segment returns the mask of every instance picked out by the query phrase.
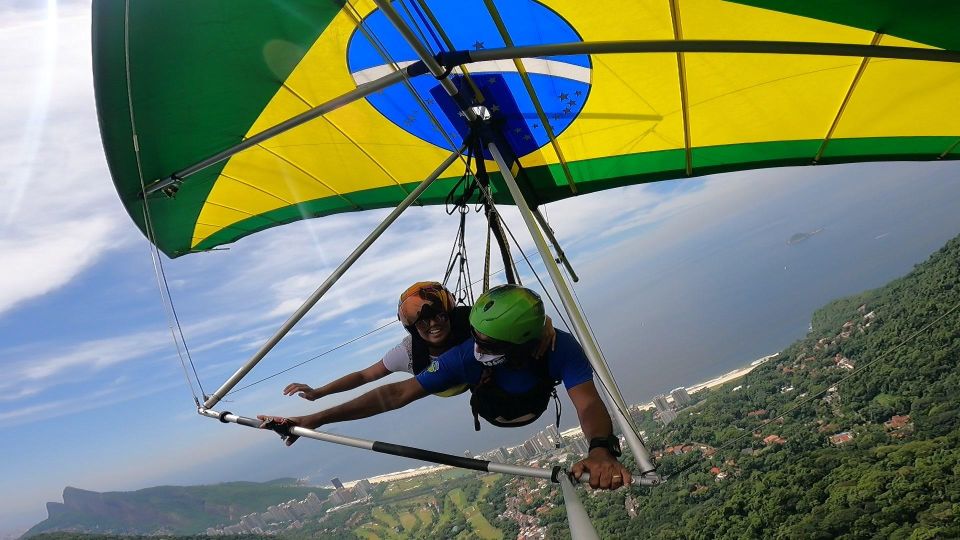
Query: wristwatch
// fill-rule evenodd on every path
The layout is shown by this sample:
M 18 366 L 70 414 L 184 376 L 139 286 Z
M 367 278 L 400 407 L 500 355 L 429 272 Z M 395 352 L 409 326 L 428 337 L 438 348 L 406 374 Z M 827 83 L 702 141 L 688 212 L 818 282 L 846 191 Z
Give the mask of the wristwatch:
M 618 436 L 610 435 L 606 437 L 595 437 L 590 440 L 589 450 L 593 450 L 595 448 L 605 448 L 615 457 L 620 457 L 622 453 Z

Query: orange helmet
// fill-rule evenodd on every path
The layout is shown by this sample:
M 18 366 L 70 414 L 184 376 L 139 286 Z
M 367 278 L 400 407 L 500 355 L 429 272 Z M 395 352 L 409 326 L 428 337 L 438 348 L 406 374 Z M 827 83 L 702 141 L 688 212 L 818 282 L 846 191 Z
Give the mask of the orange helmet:
M 398 318 L 403 325 L 407 327 L 414 325 L 419 318 L 423 307 L 428 304 L 439 310 L 449 313 L 454 309 L 456 302 L 453 294 L 438 282 L 430 281 L 414 283 L 400 295 L 398 306 Z

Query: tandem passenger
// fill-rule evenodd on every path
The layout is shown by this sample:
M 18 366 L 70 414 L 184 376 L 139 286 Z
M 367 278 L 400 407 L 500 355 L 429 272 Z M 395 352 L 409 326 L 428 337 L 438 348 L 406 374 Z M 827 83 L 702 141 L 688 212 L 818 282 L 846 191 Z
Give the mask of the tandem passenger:
M 583 472 L 590 472 L 590 485 L 595 488 L 614 489 L 631 482 L 630 474 L 617 459 L 620 454 L 619 441 L 613 433 L 611 418 L 593 383 L 593 372 L 580 346 L 570 334 L 557 330 L 554 350 L 541 358 L 536 356 L 546 321 L 543 303 L 538 295 L 529 289 L 513 285 L 502 285 L 483 293 L 469 312 L 470 339 L 433 359 L 429 367 L 410 379 L 382 386 L 343 404 L 308 415 L 288 418 L 260 415 L 261 427 L 268 429 L 298 427 L 314 429 L 327 424 L 365 418 L 403 407 L 432 393 L 439 393 L 465 385 L 472 391 L 471 408 L 477 430 L 480 416 L 495 426 L 509 427 L 529 424 L 539 418 L 555 394 L 554 387 L 562 381 L 577 412 L 584 435 L 591 443 L 588 455 L 573 466 L 572 472 L 578 479 Z M 298 436 L 281 435 L 288 446 L 294 443 Z

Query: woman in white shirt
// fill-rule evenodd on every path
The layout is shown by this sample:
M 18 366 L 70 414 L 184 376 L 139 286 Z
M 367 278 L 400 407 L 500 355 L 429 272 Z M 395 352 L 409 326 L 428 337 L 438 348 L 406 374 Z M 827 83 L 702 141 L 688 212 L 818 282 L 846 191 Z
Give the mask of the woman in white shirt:
M 380 379 L 394 372 L 404 372 L 415 375 L 429 368 L 435 358 L 470 337 L 469 315 L 471 306 L 457 306 L 453 295 L 441 283 L 428 281 L 413 284 L 400 297 L 398 304 L 398 318 L 410 334 L 388 352 L 381 359 L 367 368 L 348 374 L 321 387 L 313 388 L 303 383 L 291 383 L 284 388 L 283 395 L 294 395 L 312 401 L 331 394 L 347 391 Z M 548 317 L 537 356 L 541 356 L 548 348 L 552 348 L 556 334 Z M 449 389 L 436 395 L 444 397 L 460 394 L 468 388 L 464 385 Z

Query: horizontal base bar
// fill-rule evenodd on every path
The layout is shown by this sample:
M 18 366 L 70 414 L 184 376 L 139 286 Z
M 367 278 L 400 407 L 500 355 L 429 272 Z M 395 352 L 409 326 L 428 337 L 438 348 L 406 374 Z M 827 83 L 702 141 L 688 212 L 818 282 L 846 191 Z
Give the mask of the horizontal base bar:
M 448 454 L 402 445 L 327 433 L 300 427 L 293 427 L 288 431 L 296 436 L 392 455 L 465 469 L 542 479 L 558 482 L 559 474 L 565 472 L 557 466 L 550 469 L 492 462 Z M 262 422 L 257 419 L 244 417 L 228 412 L 220 412 L 201 407 L 197 410 L 200 415 L 227 423 L 231 423 L 259 429 Z M 634 476 L 632 485 L 654 486 L 661 482 L 658 476 Z M 578 483 L 589 483 L 589 473 L 584 473 Z M 572 482 L 579 481 L 571 477 Z

